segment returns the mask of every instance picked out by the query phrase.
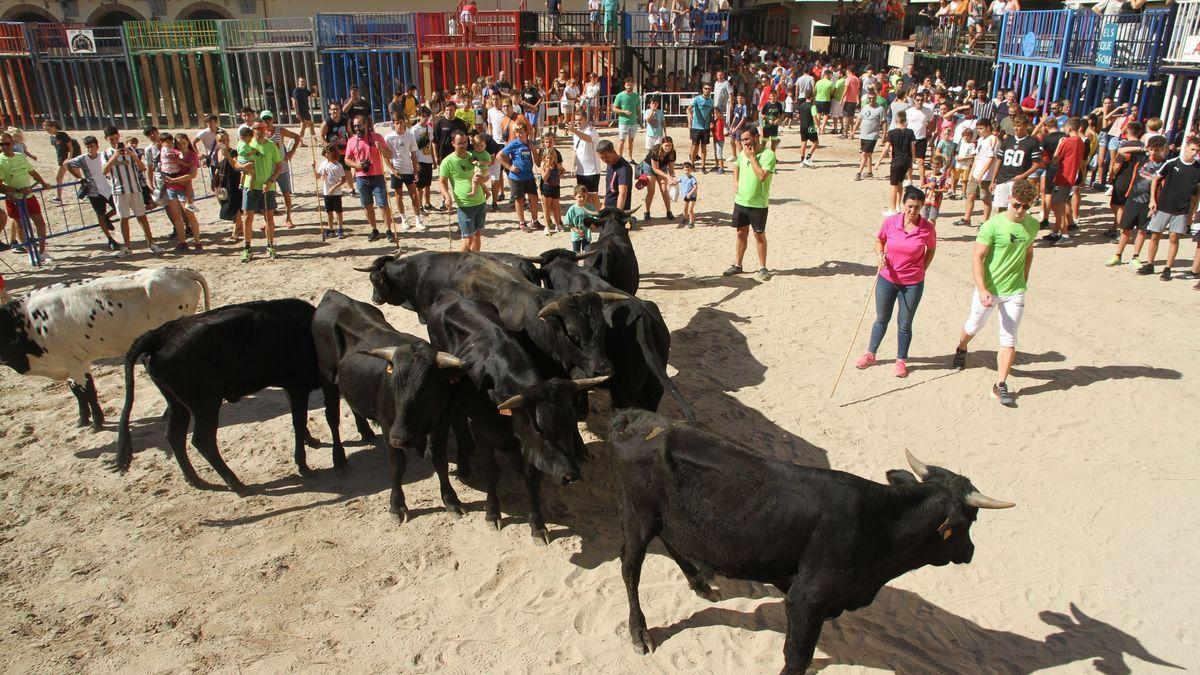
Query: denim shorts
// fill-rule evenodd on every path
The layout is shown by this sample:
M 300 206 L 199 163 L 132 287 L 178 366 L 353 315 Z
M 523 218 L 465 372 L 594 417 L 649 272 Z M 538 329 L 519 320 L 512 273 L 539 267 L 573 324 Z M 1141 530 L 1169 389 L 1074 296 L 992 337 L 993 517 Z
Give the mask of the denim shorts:
M 457 215 L 460 231 L 463 237 L 470 237 L 483 231 L 485 225 L 486 203 L 473 206 L 459 206 L 457 210 Z
M 1114 152 L 1119 149 L 1121 142 L 1120 136 L 1109 136 L 1108 147 L 1109 152 Z
M 276 180 L 276 185 L 279 192 L 283 194 L 292 194 L 292 178 L 290 172 L 284 172 L 279 175 Z
M 242 210 L 249 212 L 273 212 L 276 208 L 276 194 L 274 190 L 265 192 L 261 189 L 244 189 L 243 196 Z
M 359 193 L 360 203 L 365 208 L 372 205 L 372 196 L 374 199 L 374 205 L 382 208 L 387 206 L 387 194 L 386 183 L 382 175 L 375 175 L 371 176 L 360 176 L 355 179 L 357 192 Z
M 186 202 L 188 198 L 186 187 L 180 187 L 166 186 L 166 199 L 169 201 L 173 200 L 182 202 Z

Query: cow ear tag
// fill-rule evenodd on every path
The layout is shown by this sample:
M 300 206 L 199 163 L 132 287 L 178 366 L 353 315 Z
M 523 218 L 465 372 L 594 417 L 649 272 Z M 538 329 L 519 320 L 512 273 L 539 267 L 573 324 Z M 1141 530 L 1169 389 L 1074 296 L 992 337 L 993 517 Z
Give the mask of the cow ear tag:
M 665 427 L 656 427 L 646 436 L 645 440 L 648 441 L 665 431 Z
M 393 366 L 389 364 L 386 368 L 386 372 L 389 374 L 393 374 L 394 370 Z
M 501 409 L 497 411 L 502 415 L 507 416 L 512 416 L 512 410 L 508 409 Z
M 949 525 L 950 520 L 948 517 L 938 528 L 938 532 L 941 534 L 944 541 L 948 540 L 952 535 L 952 529 Z

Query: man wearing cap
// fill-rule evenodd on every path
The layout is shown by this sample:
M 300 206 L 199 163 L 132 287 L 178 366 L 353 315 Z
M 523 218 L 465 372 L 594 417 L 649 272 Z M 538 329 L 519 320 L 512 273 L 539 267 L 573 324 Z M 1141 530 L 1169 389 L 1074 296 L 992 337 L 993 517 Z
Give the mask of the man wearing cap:
M 290 229 L 295 227 L 292 218 L 292 199 L 293 189 L 290 168 L 290 160 L 296 151 L 302 144 L 300 136 L 294 132 L 274 125 L 274 113 L 269 110 L 263 110 L 260 114 L 259 119 L 267 125 L 267 133 L 282 155 L 282 167 L 276 183 L 278 191 L 283 197 L 286 216 L 286 226 Z M 288 150 L 284 139 L 290 139 L 294 141 Z
M 252 171 L 242 178 L 244 219 L 243 223 L 244 247 L 241 262 L 249 262 L 252 256 L 251 245 L 254 229 L 254 216 L 260 212 L 264 218 L 268 257 L 274 259 L 276 255 L 274 243 L 275 182 L 282 168 L 283 163 L 280 151 L 271 140 L 267 124 L 261 120 L 254 125 L 254 139 L 245 147 L 239 145 L 238 154 L 229 158 L 235 169 L 242 170 L 252 167 Z M 240 162 L 243 157 L 249 158 L 247 162 Z

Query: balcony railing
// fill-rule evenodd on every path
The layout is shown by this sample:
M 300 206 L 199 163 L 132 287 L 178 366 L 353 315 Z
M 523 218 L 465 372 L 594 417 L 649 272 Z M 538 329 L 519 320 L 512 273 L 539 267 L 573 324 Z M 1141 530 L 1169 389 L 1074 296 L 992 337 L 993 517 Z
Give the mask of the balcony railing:
M 935 27 L 928 26 L 918 27 L 914 40 L 914 46 L 919 51 L 931 52 L 943 54 L 964 54 L 991 58 L 995 57 L 997 47 L 998 31 L 995 29 L 987 31 L 977 36 L 970 28 L 958 25 Z
M 697 25 L 693 25 L 690 16 L 684 17 L 677 31 L 670 25 L 663 27 L 659 24 L 652 30 L 648 12 L 626 12 L 625 37 L 627 44 L 637 46 L 677 46 L 725 44 L 728 40 L 729 12 L 713 12 L 701 14 Z
M 1200 64 L 1200 0 L 1176 0 L 1176 13 L 1174 26 L 1165 55 L 1165 60 L 1174 62 Z
M 1139 13 L 1129 13 L 1111 16 L 1099 16 L 1089 10 L 1075 10 L 1066 60 L 1068 67 L 1085 68 L 1094 68 L 1148 73 L 1154 66 L 1170 16 L 1170 9 L 1149 9 Z
M 1040 61 L 1060 62 L 1067 40 L 1068 19 L 1070 15 L 1070 10 L 1037 10 L 1005 13 L 998 48 L 999 58 Z
M 488 47 L 517 48 L 519 44 L 520 12 L 512 11 L 481 11 L 475 13 L 473 23 L 462 24 L 459 12 L 424 12 L 416 14 L 417 39 L 419 48 L 457 48 Z
M 523 44 L 594 44 L 615 42 L 612 37 L 605 34 L 603 13 L 599 14 L 596 23 L 592 24 L 590 12 L 584 11 L 569 11 L 554 15 L 544 12 L 521 12 L 521 32 Z M 619 24 L 616 28 L 618 36 L 623 34 L 624 13 L 617 13 Z
M 178 21 L 132 21 L 124 23 L 125 37 L 128 48 L 131 53 L 166 51 L 178 52 L 205 49 L 217 49 L 219 45 L 218 25 L 216 20 L 180 20 Z
M 314 38 L 312 18 L 285 18 L 224 20 L 220 22 L 223 42 L 227 49 L 237 50 L 307 47 L 312 47 Z
M 859 38 L 875 40 L 879 42 L 904 40 L 904 26 L 887 13 L 879 15 L 866 12 L 851 12 L 842 14 L 835 14 L 831 23 L 831 35 L 840 38 Z
M 29 49 L 24 32 L 24 24 L 15 22 L 0 22 L 0 54 L 29 54 Z
M 373 49 L 407 49 L 415 46 L 416 38 L 413 13 L 363 13 L 359 14 L 317 13 L 315 23 L 318 47 L 324 49 L 366 50 Z

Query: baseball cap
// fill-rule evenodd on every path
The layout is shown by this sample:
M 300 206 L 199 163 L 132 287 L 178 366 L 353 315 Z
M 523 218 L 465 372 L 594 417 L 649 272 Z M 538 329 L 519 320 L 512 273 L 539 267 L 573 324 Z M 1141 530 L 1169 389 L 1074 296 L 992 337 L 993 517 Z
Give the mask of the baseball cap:
M 272 111 L 268 110 L 263 110 L 259 115 L 259 119 L 273 119 L 274 115 Z

